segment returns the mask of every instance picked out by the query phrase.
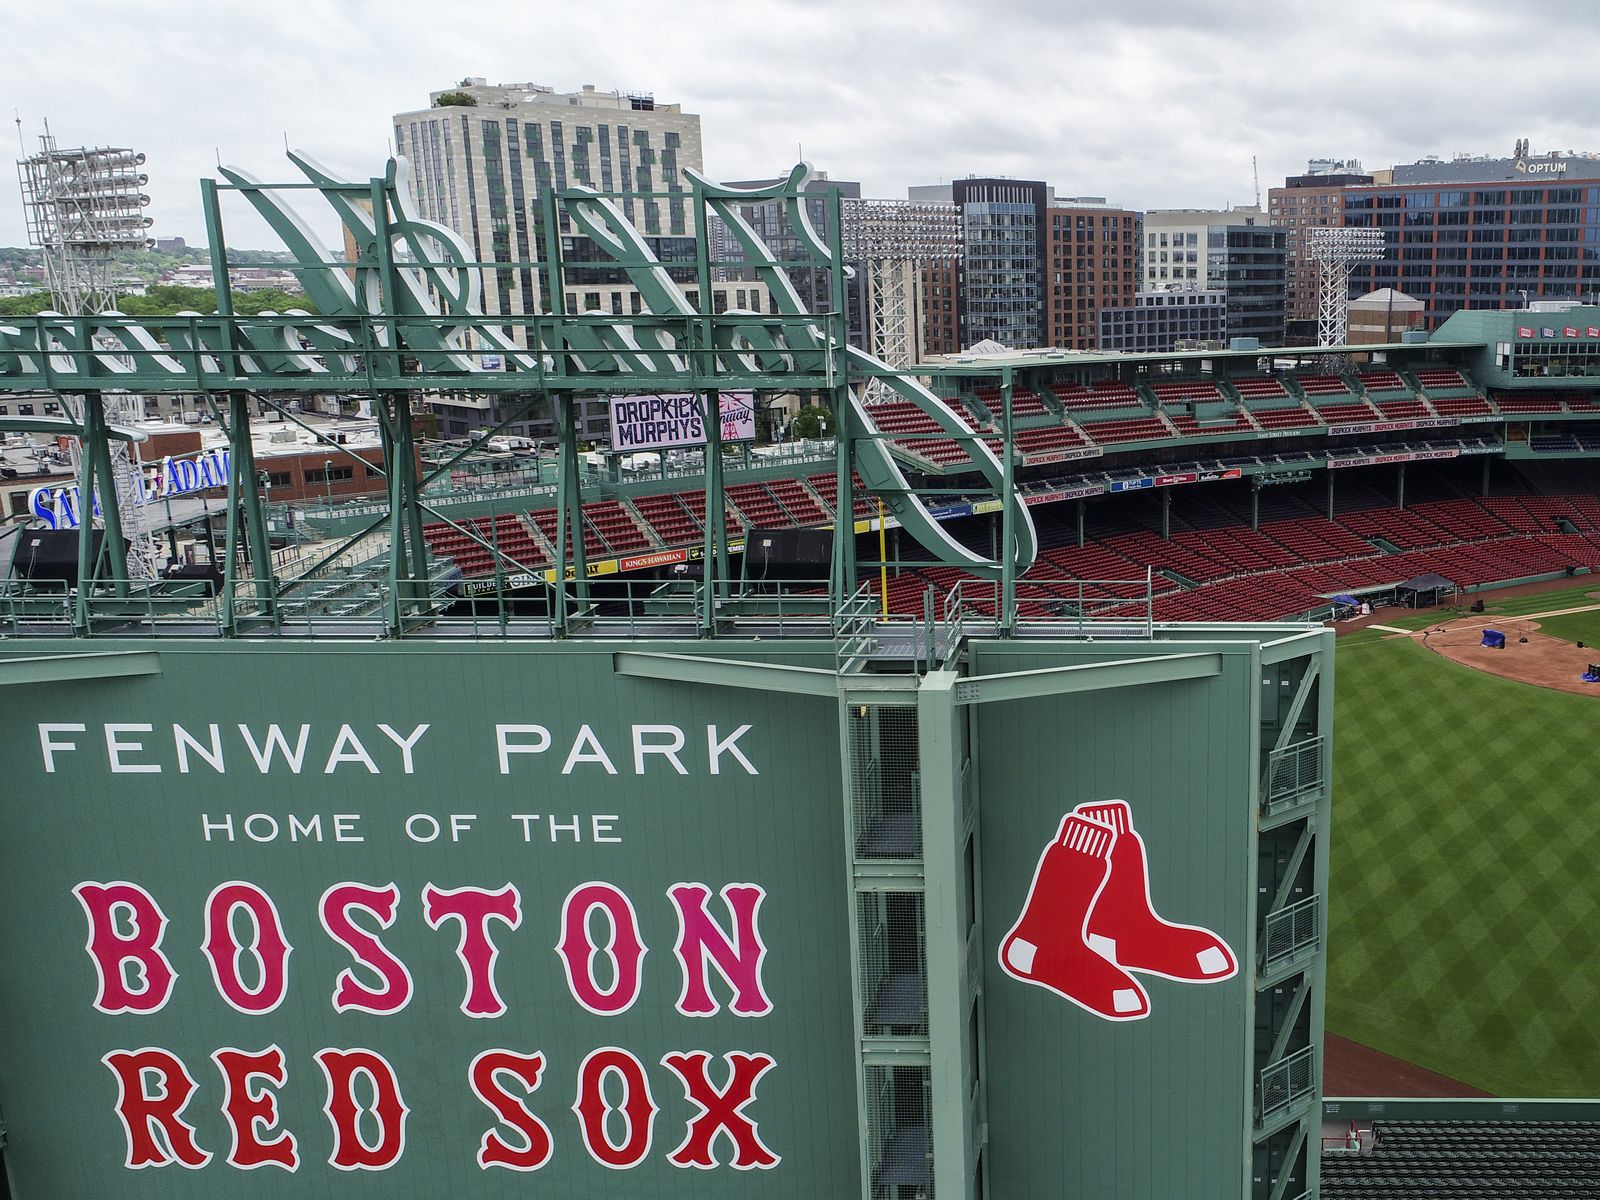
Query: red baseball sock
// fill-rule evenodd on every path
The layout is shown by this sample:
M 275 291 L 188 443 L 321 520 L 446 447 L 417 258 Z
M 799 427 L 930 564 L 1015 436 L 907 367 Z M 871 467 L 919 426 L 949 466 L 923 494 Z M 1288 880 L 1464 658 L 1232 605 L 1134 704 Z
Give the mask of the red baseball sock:
M 1071 813 L 1063 821 L 1058 835 L 1043 851 L 1021 916 L 1001 944 L 1000 965 L 1010 976 L 1051 990 L 1099 1017 L 1117 1021 L 1139 1019 L 1149 1014 L 1149 998 L 1137 980 L 1086 945 L 1086 920 L 1107 880 L 1115 833 L 1109 828 Z
M 1205 928 L 1169 923 L 1155 913 L 1149 895 L 1147 864 L 1144 843 L 1132 826 L 1129 805 L 1121 800 L 1080 805 L 1075 813 L 1115 833 L 1109 856 L 1110 873 L 1090 912 L 1087 927 L 1087 945 L 1125 969 L 1185 982 L 1213 982 L 1229 978 L 1237 972 L 1236 956 L 1222 939 Z

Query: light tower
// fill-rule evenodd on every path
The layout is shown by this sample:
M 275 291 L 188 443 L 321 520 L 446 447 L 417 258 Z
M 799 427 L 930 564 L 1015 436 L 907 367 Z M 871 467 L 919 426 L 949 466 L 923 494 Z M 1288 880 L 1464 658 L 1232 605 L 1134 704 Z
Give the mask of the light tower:
M 918 356 L 913 300 L 918 272 L 925 264 L 961 258 L 962 238 L 959 209 L 953 205 L 885 200 L 845 200 L 842 214 L 843 254 L 848 260 L 866 263 L 871 354 L 896 369 L 910 367 Z M 869 403 L 888 393 L 887 386 L 875 379 L 870 381 L 864 399 Z
M 1319 270 L 1319 305 L 1318 346 L 1334 346 L 1343 344 L 1346 338 L 1349 297 L 1349 281 L 1354 263 L 1375 261 L 1382 258 L 1385 241 L 1383 232 L 1379 229 L 1347 227 L 1326 227 L 1312 230 L 1309 241 L 1309 251 Z
M 55 309 L 68 316 L 93 315 L 115 310 L 113 279 L 114 256 L 122 250 L 151 248 L 146 234 L 153 221 L 143 211 L 151 199 L 143 190 L 149 179 L 141 170 L 146 156 L 127 147 L 59 148 L 47 125 L 37 153 L 17 162 L 29 242 L 40 248 Z M 129 537 L 128 572 L 135 579 L 155 576 L 158 549 L 142 516 L 140 466 L 128 441 L 112 442 L 112 468 L 124 533 Z M 145 416 L 142 396 L 108 390 L 102 393 L 106 422 L 129 425 Z M 72 418 L 83 419 L 75 401 L 62 396 Z

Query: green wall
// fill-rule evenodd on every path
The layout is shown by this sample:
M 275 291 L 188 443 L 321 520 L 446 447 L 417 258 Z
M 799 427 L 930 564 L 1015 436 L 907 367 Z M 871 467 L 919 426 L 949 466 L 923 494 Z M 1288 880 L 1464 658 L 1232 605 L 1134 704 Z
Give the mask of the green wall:
M 990 1178 L 994 1195 L 1075 1197 L 1240 1196 L 1245 1188 L 1250 1138 L 1254 926 L 1253 673 L 1249 646 L 1234 644 L 1216 677 L 984 706 L 977 719 L 982 859 Z M 1127 800 L 1146 848 L 1153 909 L 1168 921 L 1207 927 L 1228 942 L 1240 972 L 1220 982 L 1193 984 L 1138 974 L 1149 996 L 1149 1016 L 1116 1023 L 1102 1019 L 1039 987 L 1019 982 L 998 967 L 1002 941 L 1021 910 L 1041 851 L 1076 804 L 1114 799 Z M 1090 646 L 1049 654 L 980 644 L 980 671 L 1020 671 L 1148 653 L 1150 647 Z

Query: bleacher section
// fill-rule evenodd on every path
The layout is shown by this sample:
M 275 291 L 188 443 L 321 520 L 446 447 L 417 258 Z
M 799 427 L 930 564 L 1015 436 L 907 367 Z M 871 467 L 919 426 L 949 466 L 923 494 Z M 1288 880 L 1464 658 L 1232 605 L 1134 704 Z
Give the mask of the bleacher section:
M 1370 398 L 1376 399 L 1391 398 L 1409 398 L 1413 391 L 1396 371 L 1370 371 L 1358 373 L 1356 378 Z
M 1475 394 L 1477 389 L 1456 370 L 1443 368 L 1419 368 L 1414 373 L 1415 378 L 1430 397 L 1442 395 Z
M 1099 408 L 1144 408 L 1144 404 L 1137 391 L 1129 385 L 1107 381 L 1100 381 L 1091 386 L 1059 384 L 1052 386 L 1051 390 L 1069 414 L 1079 410 Z
M 1375 1121 L 1371 1151 L 1363 1154 L 1324 1154 L 1321 1161 L 1321 1194 L 1324 1200 L 1390 1200 L 1404 1196 L 1418 1200 L 1525 1200 L 1600 1196 L 1600 1123 L 1576 1121 L 1466 1120 L 1428 1121 Z
M 1230 383 L 1247 402 L 1286 397 L 1290 394 L 1281 381 L 1274 376 L 1242 376 L 1230 379 Z
M 1171 431 L 1165 422 L 1158 417 L 1079 422 L 1084 434 L 1093 442 L 1101 444 L 1124 442 L 1161 440 L 1172 436 Z
M 1524 392 L 1512 394 L 1501 393 L 1494 396 L 1494 403 L 1502 413 L 1515 414 L 1559 413 L 1565 412 L 1562 398 L 1559 394 L 1544 392 Z
M 895 448 L 940 468 L 968 465 L 971 460 L 965 449 L 953 439 L 932 419 L 908 401 L 896 399 L 871 404 L 867 411 L 880 430 L 887 434 L 905 434 L 916 435 L 895 440 L 892 444 Z
M 1014 386 L 1012 396 L 1012 412 L 1014 418 L 1036 417 L 1050 415 L 1049 411 L 1043 399 L 1028 389 Z M 996 387 L 980 387 L 975 389 L 976 396 L 984 405 L 998 422 L 1003 407 L 1001 390 Z
M 1302 375 L 1294 377 L 1296 382 L 1306 396 L 1314 401 L 1324 397 L 1348 399 L 1354 395 L 1343 378 L 1336 375 Z
M 1152 384 L 1151 389 L 1162 405 L 1216 402 L 1224 400 L 1216 384 L 1210 381 L 1193 380 L 1189 381 Z
M 1331 594 L 1390 586 L 1422 572 L 1436 572 L 1464 587 L 1500 580 L 1561 572 L 1570 567 L 1600 568 L 1600 499 L 1586 495 L 1427 499 L 1404 510 L 1385 503 L 1379 494 L 1351 479 L 1342 482 L 1351 502 L 1331 519 L 1314 509 L 1308 496 L 1287 495 L 1273 504 L 1278 511 L 1253 531 L 1236 510 L 1201 493 L 1187 496 L 1173 514 L 1170 540 L 1143 523 L 1153 510 L 1131 517 L 1133 501 L 1102 507 L 1090 530 L 1092 540 L 1080 548 L 1047 513 L 1035 510 L 1042 546 L 1039 560 L 1019 586 L 1058 580 L 1127 580 L 1142 578 L 1147 565 L 1155 571 L 1155 616 L 1162 620 L 1232 620 L 1284 618 L 1327 608 Z M 941 593 L 951 585 L 923 571 L 916 586 L 891 587 L 891 607 L 899 595 L 908 606 L 894 611 L 921 613 L 923 591 L 932 582 Z M 1558 515 L 1578 532 L 1559 532 Z M 1398 549 L 1385 553 L 1378 540 Z

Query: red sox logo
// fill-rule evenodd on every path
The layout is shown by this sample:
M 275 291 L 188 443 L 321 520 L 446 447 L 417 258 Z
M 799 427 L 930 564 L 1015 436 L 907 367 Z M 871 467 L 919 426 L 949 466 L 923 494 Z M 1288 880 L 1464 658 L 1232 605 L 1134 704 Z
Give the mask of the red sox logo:
M 1133 827 L 1130 806 L 1122 800 L 1083 804 L 1064 817 L 1057 835 L 1042 852 L 1021 914 L 1000 945 L 999 964 L 1010 977 L 1048 989 L 1099 1017 L 1115 1022 L 1142 1019 L 1150 1013 L 1149 995 L 1131 972 L 1189 983 L 1213 983 L 1237 974 L 1237 958 L 1220 936 L 1202 927 L 1169 923 L 1156 914 L 1150 898 L 1145 844 Z

